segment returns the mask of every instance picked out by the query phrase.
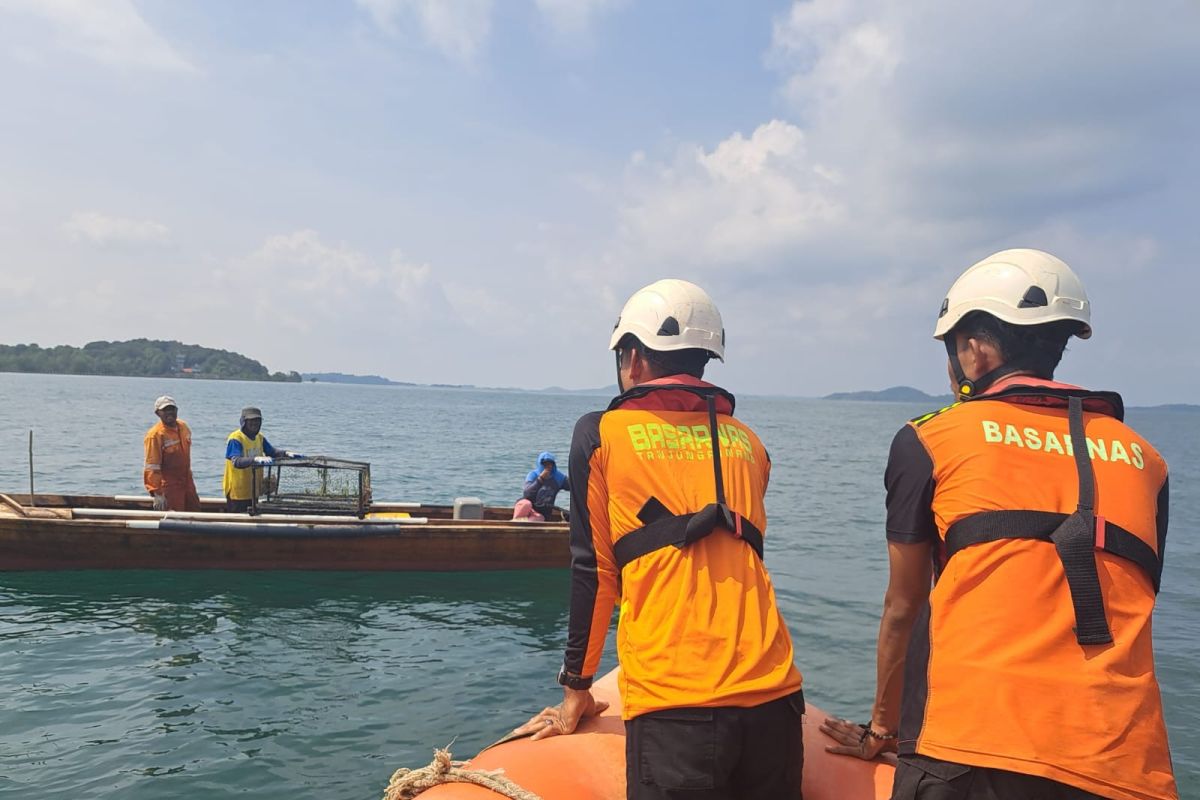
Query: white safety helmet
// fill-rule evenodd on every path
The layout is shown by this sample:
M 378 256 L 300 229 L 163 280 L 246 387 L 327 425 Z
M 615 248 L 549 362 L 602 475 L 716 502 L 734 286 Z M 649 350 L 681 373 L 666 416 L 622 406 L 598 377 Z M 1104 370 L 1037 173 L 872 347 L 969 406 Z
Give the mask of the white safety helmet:
M 625 334 L 631 334 L 648 348 L 657 351 L 673 351 L 695 348 L 705 350 L 723 361 L 724 349 L 724 329 L 720 312 L 707 293 L 697 285 L 681 279 L 662 279 L 641 289 L 631 296 L 620 313 L 610 340 L 610 349 L 615 350 Z
M 1082 283 L 1066 263 L 1051 254 L 1036 249 L 1010 249 L 993 254 L 970 267 L 954 282 L 943 302 L 935 328 L 934 338 L 941 340 L 971 311 L 981 311 L 1014 325 L 1036 325 L 1062 320 L 1074 320 L 1082 324 L 1076 335 L 1083 339 L 1091 337 L 1090 305 Z

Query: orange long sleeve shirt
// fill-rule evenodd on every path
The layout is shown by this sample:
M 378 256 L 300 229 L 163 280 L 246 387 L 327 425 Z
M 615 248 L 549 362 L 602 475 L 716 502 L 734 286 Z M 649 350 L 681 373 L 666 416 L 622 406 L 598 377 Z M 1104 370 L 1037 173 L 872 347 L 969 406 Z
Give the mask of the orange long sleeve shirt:
M 190 428 L 180 419 L 175 428 L 169 428 L 160 421 L 150 428 L 144 437 L 144 471 L 143 475 L 145 488 L 152 494 L 162 493 L 175 488 L 186 488 L 194 486 L 190 463 L 191 442 L 192 438 Z

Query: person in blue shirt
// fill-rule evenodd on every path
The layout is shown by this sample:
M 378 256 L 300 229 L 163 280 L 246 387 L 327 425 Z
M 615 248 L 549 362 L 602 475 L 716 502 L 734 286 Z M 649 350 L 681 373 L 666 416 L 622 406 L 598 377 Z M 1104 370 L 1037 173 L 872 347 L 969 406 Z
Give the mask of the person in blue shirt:
M 261 494 L 264 489 L 263 467 L 272 465 L 274 458 L 292 458 L 300 455 L 273 447 L 261 433 L 262 413 L 258 407 L 246 407 L 240 412 L 240 427 L 229 435 L 226 448 L 223 484 L 227 512 L 242 513 L 249 511 L 256 492 Z
M 570 488 L 568 476 L 557 469 L 555 456 L 549 450 L 539 454 L 535 468 L 528 473 L 524 484 L 523 497 L 514 506 L 513 520 L 544 521 L 551 517 L 558 492 Z

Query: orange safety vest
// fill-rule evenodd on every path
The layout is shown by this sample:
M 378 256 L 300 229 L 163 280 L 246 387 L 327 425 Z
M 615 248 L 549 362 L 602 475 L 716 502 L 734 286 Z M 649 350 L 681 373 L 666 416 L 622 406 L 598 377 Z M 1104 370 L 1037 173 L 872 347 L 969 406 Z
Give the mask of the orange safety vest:
M 1166 464 L 1156 450 L 1124 422 L 1120 396 L 1021 378 L 1028 386 L 1008 381 L 987 394 L 909 423 L 932 464 L 932 517 L 938 533 L 937 578 L 925 613 L 914 626 L 906 662 L 899 752 L 1040 776 L 1109 798 L 1124 800 L 1173 800 L 1177 798 L 1152 650 L 1151 623 L 1166 533 Z
M 800 690 L 802 679 L 793 662 L 792 644 L 761 557 L 766 518 L 763 501 L 770 470 L 769 456 L 753 430 L 732 416 L 734 398 L 717 387 L 682 375 L 637 386 L 612 402 L 608 410 L 584 416 L 575 427 L 569 464 L 571 491 L 572 600 L 565 671 L 587 677 L 596 674 L 614 605 L 619 601 L 617 647 L 624 718 L 629 719 L 651 711 L 681 707 L 756 706 Z

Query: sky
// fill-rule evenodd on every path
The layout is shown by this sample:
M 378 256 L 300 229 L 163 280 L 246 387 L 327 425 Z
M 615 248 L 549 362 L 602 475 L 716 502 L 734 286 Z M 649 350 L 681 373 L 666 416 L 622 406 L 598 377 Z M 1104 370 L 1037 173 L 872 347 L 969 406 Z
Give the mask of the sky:
M 615 380 L 607 340 L 624 299 L 660 277 L 688 278 L 706 288 L 721 309 L 727 333 L 726 363 L 711 365 L 707 377 L 737 393 L 816 396 L 835 391 L 909 385 L 937 394 L 947 390 L 944 349 L 930 337 L 941 301 L 958 272 L 989 253 L 1010 247 L 1040 247 L 1068 261 L 1085 282 L 1093 305 L 1093 339 L 1072 344 L 1057 375 L 1066 381 L 1122 392 L 1131 403 L 1200 402 L 1200 337 L 1187 320 L 1198 314 L 1200 233 L 1200 5 L 1193 0 L 1122 3 L 1091 0 L 855 0 L 329 0 L 0 0 L 0 344 L 81 345 L 92 340 L 169 339 L 242 352 L 275 370 L 365 372 L 404 381 L 526 387 L 598 388 Z

